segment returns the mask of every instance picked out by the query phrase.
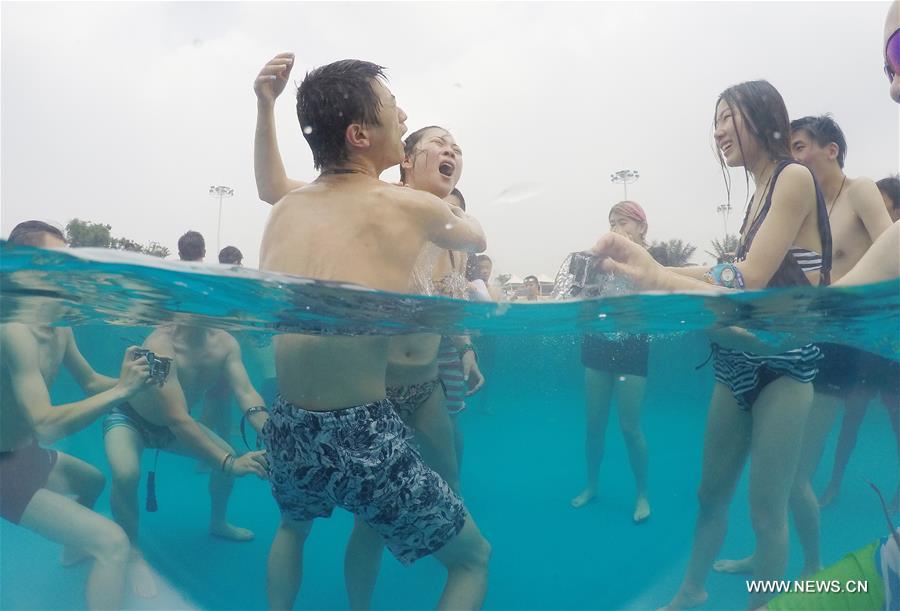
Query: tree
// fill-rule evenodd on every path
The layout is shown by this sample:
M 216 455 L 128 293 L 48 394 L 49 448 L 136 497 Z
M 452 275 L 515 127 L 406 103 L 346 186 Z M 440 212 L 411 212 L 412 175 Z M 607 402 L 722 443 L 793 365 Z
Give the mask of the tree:
M 648 249 L 650 253 L 657 261 L 666 266 L 678 267 L 687 265 L 689 260 L 697 248 L 689 243 L 685 243 L 680 239 L 672 239 L 662 242 L 658 241 L 654 241 Z
M 143 252 L 143 246 L 134 241 L 123 237 L 118 238 L 113 238 L 110 242 L 109 247 L 113 249 L 124 250 L 135 252 Z
M 96 247 L 139 252 L 149 255 L 164 258 L 170 255 L 169 249 L 154 241 L 145 246 L 135 241 L 125 237 L 111 237 L 111 225 L 80 220 L 76 218 L 69 221 L 66 227 L 67 241 L 71 247 Z
M 713 251 L 706 250 L 705 252 L 715 258 L 719 263 L 733 263 L 735 254 L 739 244 L 739 237 L 735 235 L 727 234 L 722 242 L 715 238 L 711 243 Z
M 142 252 L 145 254 L 161 258 L 165 258 L 171 254 L 170 250 L 166 247 L 161 245 L 158 242 L 152 241 L 148 245 L 142 248 Z
M 111 226 L 106 224 L 83 221 L 76 218 L 69 221 L 66 227 L 67 242 L 73 247 L 95 247 L 106 248 L 110 246 L 111 238 L 110 232 Z

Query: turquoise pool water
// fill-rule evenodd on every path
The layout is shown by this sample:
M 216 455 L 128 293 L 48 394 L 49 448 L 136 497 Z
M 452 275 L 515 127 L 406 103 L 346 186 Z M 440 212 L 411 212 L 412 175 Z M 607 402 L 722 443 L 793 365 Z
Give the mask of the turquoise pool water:
M 815 334 L 817 338 L 843 339 L 896 359 L 900 282 L 844 290 L 771 291 L 720 297 L 697 295 L 631 295 L 578 303 L 498 306 L 370 293 L 221 268 L 203 268 L 120 257 L 105 251 L 78 258 L 71 253 L 5 249 L 2 260 L 2 319 L 73 325 L 82 352 L 100 373 L 115 374 L 125 346 L 148 335 L 152 322 L 175 320 L 250 332 L 336 328 L 356 332 L 406 332 L 419 329 L 472 330 L 482 356 L 487 385 L 459 418 L 466 438 L 461 487 L 468 508 L 493 547 L 487 609 L 576 609 L 655 608 L 672 597 L 683 573 L 693 531 L 705 415 L 713 380 L 711 366 L 694 370 L 709 354 L 704 328 L 727 323 L 778 333 Z M 193 604 L 210 609 L 265 608 L 265 559 L 279 516 L 266 481 L 238 479 L 229 509 L 231 522 L 256 531 L 252 543 L 231 543 L 209 537 L 207 477 L 196 472 L 193 460 L 162 454 L 157 472 L 158 513 L 141 515 L 141 536 L 149 562 Z M 609 426 L 598 500 L 577 511 L 568 502 L 584 485 L 584 397 L 579 335 L 585 330 L 652 333 L 648 385 L 643 423 L 649 446 L 651 519 L 641 526 L 631 523 L 634 486 L 621 436 L 613 423 Z M 887 533 L 880 505 L 864 480 L 873 480 L 887 495 L 897 483 L 892 433 L 884 410 L 876 400 L 869 409 L 837 503 L 822 512 L 823 561 L 827 564 Z M 58 547 L 4 521 L 0 526 L 0 608 L 82 608 L 86 565 L 63 570 L 58 563 Z M 317 521 L 306 547 L 304 581 L 297 607 L 327 609 L 346 608 L 343 580 L 343 552 L 353 519 L 339 510 L 331 519 Z M 431 558 L 404 569 L 387 554 L 375 594 L 376 608 L 413 609 L 433 607 L 443 582 L 443 569 Z M 732 506 L 724 557 L 748 554 L 753 548 L 744 478 Z M 108 471 L 99 421 L 55 446 Z M 747 602 L 743 576 L 711 574 L 707 609 L 739 609 Z M 50 391 L 56 404 L 81 397 L 73 381 L 65 372 Z M 831 468 L 835 428 L 814 482 L 821 492 Z M 800 571 L 800 549 L 792 533 L 789 577 Z M 249 363 L 250 376 L 261 387 L 263 371 Z M 108 515 L 108 486 L 96 509 Z M 244 447 L 236 430 L 231 444 Z M 132 600 L 140 609 L 160 607 Z

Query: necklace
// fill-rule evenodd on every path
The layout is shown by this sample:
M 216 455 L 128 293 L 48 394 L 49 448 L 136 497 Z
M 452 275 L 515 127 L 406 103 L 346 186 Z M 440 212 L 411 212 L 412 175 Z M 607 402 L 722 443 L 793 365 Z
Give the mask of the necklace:
M 827 217 L 830 221 L 830 216 L 833 210 L 837 200 L 841 193 L 844 187 L 846 180 L 846 175 L 843 175 L 843 178 L 839 190 L 836 195 L 832 201 L 831 206 L 827 211 Z
M 320 174 L 324 176 L 327 175 L 333 175 L 356 174 L 364 174 L 365 172 L 356 169 L 348 168 L 331 168 L 329 169 L 323 170 Z
M 768 190 L 774 174 L 774 167 L 772 172 L 768 178 L 763 189 L 762 189 L 760 197 L 757 201 L 758 208 L 751 223 L 748 228 L 750 232 L 762 213 L 762 202 L 765 197 Z M 752 199 L 751 201 L 751 205 L 747 212 L 748 217 L 752 206 Z

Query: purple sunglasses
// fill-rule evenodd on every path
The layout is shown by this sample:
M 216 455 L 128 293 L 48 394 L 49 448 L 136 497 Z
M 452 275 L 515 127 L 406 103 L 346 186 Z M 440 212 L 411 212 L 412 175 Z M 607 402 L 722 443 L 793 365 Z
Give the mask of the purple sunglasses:
M 884 66 L 884 70 L 888 80 L 892 82 L 894 77 L 900 70 L 900 38 L 897 33 L 900 33 L 900 29 L 897 29 L 888 40 L 885 49 L 885 56 L 886 60 Z

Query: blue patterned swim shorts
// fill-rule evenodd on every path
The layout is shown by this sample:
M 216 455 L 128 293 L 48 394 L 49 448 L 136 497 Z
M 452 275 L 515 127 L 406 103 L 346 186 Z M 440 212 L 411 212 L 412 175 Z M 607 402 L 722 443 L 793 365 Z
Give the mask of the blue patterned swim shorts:
M 330 516 L 336 506 L 358 515 L 382 536 L 387 547 L 401 563 L 407 564 L 439 550 L 459 533 L 466 519 L 466 511 L 461 500 L 440 476 L 424 464 L 417 450 L 410 444 L 411 434 L 387 400 L 333 411 L 309 411 L 291 404 L 279 395 L 262 430 L 262 436 L 267 450 L 268 472 L 274 497 L 282 513 L 291 520 L 304 521 Z

